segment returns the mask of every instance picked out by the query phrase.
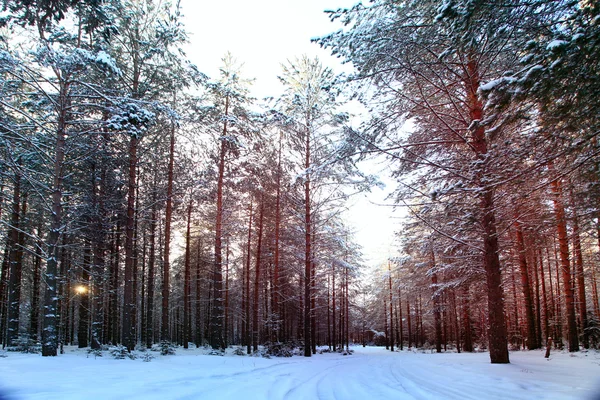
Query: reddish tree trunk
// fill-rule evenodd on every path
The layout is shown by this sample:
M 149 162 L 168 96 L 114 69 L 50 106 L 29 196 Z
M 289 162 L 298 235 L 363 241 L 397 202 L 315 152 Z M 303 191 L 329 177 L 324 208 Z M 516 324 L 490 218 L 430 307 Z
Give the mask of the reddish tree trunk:
M 8 346 L 14 346 L 18 338 L 20 307 L 22 268 L 19 255 L 21 242 L 20 239 L 20 222 L 25 211 L 20 208 L 21 186 L 21 178 L 20 174 L 15 174 L 13 191 L 12 210 L 11 220 L 9 230 L 9 259 L 8 301 L 7 324 L 7 341 Z
M 165 218 L 163 268 L 162 304 L 161 323 L 161 340 L 166 341 L 170 340 L 169 329 L 169 300 L 170 278 L 170 253 L 171 233 L 173 189 L 173 179 L 175 136 L 175 122 L 173 122 L 171 127 L 168 171 L 167 192 Z
M 255 271 L 254 290 L 253 317 L 253 336 L 252 345 L 255 352 L 258 350 L 259 334 L 258 313 L 259 309 L 259 290 L 260 276 L 262 243 L 263 223 L 264 205 L 264 201 L 262 198 L 259 215 L 259 221 L 257 247 Z
M 389 297 L 389 302 L 390 324 L 390 350 L 394 352 L 394 333 L 393 312 L 393 305 L 394 307 L 393 296 L 392 282 L 391 271 L 391 262 L 388 261 L 388 275 Z
M 152 203 L 149 238 L 150 244 L 148 262 L 147 296 L 146 315 L 146 347 L 150 349 L 154 340 L 154 321 L 153 317 L 154 315 L 155 269 L 155 238 L 157 214 L 156 197 L 156 174 L 155 176 L 155 188 L 152 195 Z
M 542 298 L 543 322 L 544 342 L 547 342 L 550 336 L 549 327 L 549 319 L 550 319 L 547 301 L 547 297 L 544 271 L 542 254 L 540 249 L 538 252 L 539 265 L 540 273 L 540 278 L 542 290 Z
M 311 164 L 310 152 L 310 128 L 307 122 L 305 137 L 305 169 L 306 173 L 304 185 L 304 197 L 305 213 L 304 217 L 305 233 L 305 255 L 304 288 L 304 356 L 309 358 L 312 354 L 311 335 L 311 274 L 312 259 L 311 244 L 312 240 L 311 229 L 311 197 L 310 176 L 309 172 Z M 310 121 L 310 117 L 307 117 L 307 121 Z
M 192 201 L 191 199 L 188 206 L 187 215 L 186 246 L 185 251 L 184 280 L 184 304 L 183 339 L 183 345 L 186 350 L 189 346 L 189 343 L 191 339 L 190 312 L 190 296 L 191 274 L 191 263 L 190 259 L 191 247 L 191 225 Z
M 587 313 L 586 294 L 583 261 L 579 225 L 574 195 L 571 190 L 573 214 L 573 239 L 574 261 L 574 266 L 576 279 L 578 307 L 579 312 L 580 328 L 582 335 L 582 343 L 585 349 L 589 349 L 589 335 L 587 329 L 588 326 Z
M 476 177 L 480 190 L 481 195 L 480 210 L 482 214 L 481 224 L 483 228 L 484 267 L 486 275 L 488 306 L 488 319 L 490 327 L 488 334 L 491 363 L 509 363 L 509 357 L 506 325 L 504 311 L 504 295 L 502 287 L 502 281 L 497 230 L 495 216 L 494 189 L 485 182 L 484 172 L 488 163 L 487 159 L 488 147 L 484 126 L 477 123 L 476 128 L 472 130 L 472 145 L 478 159 L 481 163 L 481 168 Z M 476 60 L 470 59 L 467 64 L 468 75 L 466 84 L 468 93 L 467 100 L 471 122 L 483 121 L 483 104 L 478 93 L 480 85 L 480 80 L 478 66 Z
M 534 305 L 531 296 L 531 291 L 527 261 L 522 230 L 520 223 L 517 219 L 514 224 L 516 233 L 516 240 L 521 278 L 521 285 L 523 293 L 523 297 L 525 302 L 525 311 L 527 326 L 527 346 L 529 350 L 531 350 L 539 348 L 535 327 Z
M 250 274 L 251 252 L 251 244 L 252 222 L 252 205 L 253 207 L 251 199 L 250 206 L 248 228 L 247 251 L 247 255 L 244 274 L 245 278 L 245 302 L 244 306 L 245 324 L 245 337 L 244 337 L 247 348 L 247 354 L 251 354 L 250 324 L 250 280 L 249 276 Z
M 559 244 L 561 267 L 563 282 L 563 287 L 565 302 L 568 333 L 568 348 L 571 353 L 579 350 L 579 343 L 578 339 L 574 300 L 571 278 L 569 255 L 569 247 L 564 206 L 562 199 L 562 186 L 559 179 L 552 181 L 551 185 L 554 196 L 554 207 Z
M 210 343 L 213 349 L 224 349 L 225 345 L 223 337 L 223 309 L 222 288 L 223 284 L 222 269 L 222 236 L 223 214 L 223 191 L 225 168 L 226 158 L 226 138 L 228 131 L 229 96 L 225 97 L 225 107 L 223 127 L 219 157 L 218 174 L 216 208 L 215 235 L 214 267 L 213 272 L 213 281 L 214 301 L 211 313 L 211 322 Z

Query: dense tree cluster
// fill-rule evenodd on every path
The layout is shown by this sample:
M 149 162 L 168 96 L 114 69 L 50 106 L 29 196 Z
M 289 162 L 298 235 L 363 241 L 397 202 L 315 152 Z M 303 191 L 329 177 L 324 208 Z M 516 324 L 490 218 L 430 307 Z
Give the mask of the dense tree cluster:
M 64 343 L 96 348 L 105 344 L 122 344 L 130 350 L 162 341 L 222 349 L 231 344 L 247 345 L 248 353 L 269 342 L 296 342 L 309 357 L 321 343 L 337 347 L 349 344 L 350 292 L 357 277 L 360 254 L 340 216 L 348 185 L 362 185 L 363 180 L 340 154 L 339 142 L 348 117 L 339 113 L 333 73 L 315 60 L 304 57 L 288 63 L 280 75 L 286 93 L 268 107 L 249 97 L 249 83 L 231 55 L 224 57 L 219 78 L 211 79 L 198 72 L 181 49 L 187 38 L 178 5 L 142 0 L 80 1 L 5 1 L 0 46 L 0 160 L 2 261 L 0 287 L 2 345 L 10 347 L 27 339 L 40 342 L 44 356 L 55 356 Z
M 149 347 L 158 342 L 211 347 L 219 351 L 232 344 L 245 346 L 249 354 L 265 344 L 292 343 L 310 357 L 320 344 L 339 350 L 353 342 L 375 342 L 391 349 L 433 345 L 437 351 L 489 349 L 492 363 L 509 363 L 509 348 L 537 349 L 549 342 L 572 351 L 600 345 L 600 311 L 597 279 L 600 248 L 600 163 L 598 142 L 600 39 L 600 5 L 593 1 L 521 0 L 378 0 L 329 13 L 344 28 L 317 41 L 356 69 L 345 83 L 315 59 L 301 57 L 284 65 L 280 78 L 284 91 L 279 98 L 260 102 L 250 96 L 250 83 L 232 55 L 224 56 L 219 76 L 210 79 L 190 64 L 181 48 L 187 39 L 178 4 L 141 0 L 6 1 L 0 21 L 0 258 L 0 336 L 5 347 L 27 339 L 41 342 L 43 356 L 55 356 L 63 343 L 95 348 L 108 344 Z M 360 250 L 342 216 L 349 193 L 368 189 L 373 179 L 358 172 L 355 163 L 374 154 L 386 157 L 397 185 L 391 199 L 407 216 L 399 241 L 401 254 L 375 270 L 370 279 L 359 279 Z M 344 90 L 362 102 L 369 112 L 360 128 L 352 128 L 349 115 L 340 111 Z
M 600 226 L 598 202 L 598 84 L 600 9 L 596 1 L 510 0 L 495 2 L 474 0 L 413 1 L 377 0 L 330 13 L 332 19 L 342 20 L 345 28 L 320 40 L 320 44 L 357 68 L 351 83 L 374 115 L 360 132 L 353 132 L 353 142 L 361 154 L 384 153 L 399 183 L 393 201 L 410 215 L 402 239 L 403 256 L 395 260 L 387 279 L 380 270 L 376 302 L 390 342 L 435 343 L 438 351 L 448 343 L 468 351 L 476 344 L 489 348 L 492 363 L 508 363 L 508 344 L 536 349 L 550 338 L 560 347 L 566 339 L 569 351 L 598 344 L 600 316 L 598 306 L 597 272 Z M 408 335 L 403 336 L 401 311 L 404 303 Z M 395 306 L 384 307 L 386 300 Z

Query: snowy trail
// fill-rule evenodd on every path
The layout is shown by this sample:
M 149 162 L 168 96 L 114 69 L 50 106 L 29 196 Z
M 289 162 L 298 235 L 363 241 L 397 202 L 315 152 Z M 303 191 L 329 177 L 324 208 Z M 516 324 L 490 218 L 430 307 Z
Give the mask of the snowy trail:
M 324 354 L 309 358 L 300 357 L 273 359 L 232 356 L 221 357 L 201 355 L 199 350 L 179 350 L 176 356 L 158 357 L 148 364 L 138 360 L 115 360 L 108 358 L 86 358 L 85 353 L 74 351 L 53 359 L 32 355 L 11 354 L 8 358 L 0 359 L 0 386 L 11 395 L 9 399 L 205 399 L 225 400 L 280 399 L 284 400 L 311 399 L 329 400 L 364 399 L 593 399 L 594 390 L 600 389 L 600 353 L 556 354 L 549 361 L 544 359 L 542 351 L 511 353 L 511 365 L 490 365 L 487 353 L 471 354 L 428 354 L 408 352 L 392 353 L 380 348 L 367 348 L 355 347 L 355 355 Z

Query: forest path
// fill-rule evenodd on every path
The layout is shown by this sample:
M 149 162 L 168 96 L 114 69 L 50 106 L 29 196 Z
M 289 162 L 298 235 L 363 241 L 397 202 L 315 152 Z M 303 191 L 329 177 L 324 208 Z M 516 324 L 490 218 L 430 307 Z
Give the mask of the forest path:
M 202 355 L 202 349 L 178 350 L 176 356 L 157 357 L 149 363 L 138 360 L 115 360 L 107 356 L 95 359 L 76 349 L 67 349 L 67 354 L 54 358 L 10 353 L 8 358 L 0 359 L 0 399 L 141 399 L 274 400 L 317 399 L 321 400 L 428 399 L 593 399 L 593 390 L 600 390 L 600 353 L 594 352 L 572 354 L 555 352 L 549 361 L 543 358 L 543 351 L 519 352 L 511 353 L 511 364 L 491 365 L 487 353 L 458 354 L 454 353 L 435 354 L 409 351 L 391 353 L 382 348 L 356 347 L 354 355 L 324 354 L 308 358 L 300 357 L 267 359 L 254 357 L 228 355 L 224 357 Z

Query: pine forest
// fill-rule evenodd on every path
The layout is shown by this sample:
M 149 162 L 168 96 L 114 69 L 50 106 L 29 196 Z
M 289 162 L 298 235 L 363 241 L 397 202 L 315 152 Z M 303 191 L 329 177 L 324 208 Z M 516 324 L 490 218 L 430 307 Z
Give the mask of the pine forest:
M 247 35 L 229 19 L 235 8 L 206 18 L 214 21 L 211 38 L 189 34 L 195 18 L 208 4 L 187 0 L 3 0 L 0 24 L 0 398 L 53 398 L 241 398 L 349 398 L 580 398 L 600 393 L 600 143 L 600 2 L 588 0 L 393 0 L 297 2 L 298 10 L 311 4 L 329 31 L 301 35 L 319 55 L 298 53 L 290 58 L 273 41 L 285 32 L 274 31 L 260 43 L 278 60 L 275 90 L 266 98 L 255 97 L 256 79 L 246 61 L 219 43 L 222 32 Z M 94 375 L 157 366 L 150 383 L 164 371 L 167 392 L 90 382 L 98 390 L 85 396 L 67 391 L 68 374 L 49 371 L 95 365 Z M 371 250 L 349 215 L 360 214 L 374 227 L 373 243 L 392 243 L 390 254 Z M 193 62 L 208 40 L 221 52 L 211 76 Z M 206 381 L 170 367 L 192 355 Z M 293 25 L 294 15 L 282 15 L 285 5 L 261 0 L 273 19 Z M 385 200 L 361 209 L 355 200 L 385 190 Z M 17 380 L 34 370 L 41 389 L 23 389 Z M 522 369 L 520 375 L 490 365 L 512 363 Z M 391 217 L 378 220 L 372 209 L 385 207 Z M 251 391 L 240 374 L 259 385 Z M 219 360 L 236 364 L 220 371 Z M 509 397 L 494 377 L 505 380 Z M 469 375 L 471 383 L 456 383 Z

